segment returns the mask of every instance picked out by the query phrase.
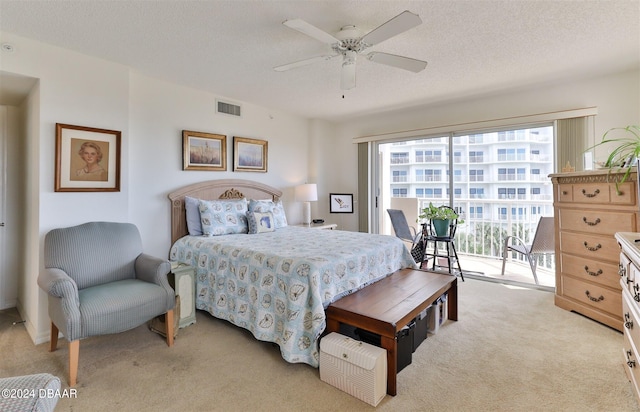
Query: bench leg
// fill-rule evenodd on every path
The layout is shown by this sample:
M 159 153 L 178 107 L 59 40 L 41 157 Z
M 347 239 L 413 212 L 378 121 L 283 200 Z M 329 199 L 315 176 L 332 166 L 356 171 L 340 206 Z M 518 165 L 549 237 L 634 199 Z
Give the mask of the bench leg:
M 339 332 L 340 328 L 340 322 L 336 320 L 331 318 L 327 318 L 326 321 L 326 332 L 328 333 L 335 332 Z
M 454 279 L 449 290 L 447 291 L 448 295 L 447 301 L 448 307 L 448 319 L 456 321 L 458 320 L 458 298 L 457 283 L 457 279 Z
M 397 392 L 396 388 L 397 366 L 397 340 L 394 338 L 390 338 L 385 336 L 381 336 L 381 347 L 387 350 L 387 395 L 395 396 Z

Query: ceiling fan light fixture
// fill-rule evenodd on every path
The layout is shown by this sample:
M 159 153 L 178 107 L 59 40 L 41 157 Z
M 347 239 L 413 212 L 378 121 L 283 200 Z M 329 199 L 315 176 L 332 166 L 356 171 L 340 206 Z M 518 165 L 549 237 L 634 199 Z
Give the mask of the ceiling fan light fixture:
M 334 36 L 300 19 L 286 20 L 283 24 L 292 29 L 331 46 L 334 54 L 316 57 L 275 67 L 275 71 L 283 71 L 339 56 L 343 57 L 341 76 L 341 90 L 348 90 L 355 87 L 356 59 L 358 54 L 364 55 L 364 50 L 421 24 L 423 22 L 418 15 L 407 11 L 398 15 L 364 35 L 353 25 L 343 26 L 339 32 Z M 406 57 L 377 52 L 373 52 L 366 55 L 367 59 L 373 62 L 403 69 L 417 73 L 426 67 L 427 62 Z

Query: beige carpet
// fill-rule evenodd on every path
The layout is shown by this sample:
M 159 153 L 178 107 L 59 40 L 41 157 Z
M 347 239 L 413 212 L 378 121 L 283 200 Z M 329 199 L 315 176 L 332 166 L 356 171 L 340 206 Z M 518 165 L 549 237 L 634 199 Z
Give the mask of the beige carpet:
M 398 395 L 385 397 L 375 410 L 385 411 L 640 411 L 623 369 L 622 352 L 622 334 L 581 316 L 554 307 L 552 293 L 512 287 L 470 279 L 459 283 L 459 321 L 446 323 L 423 343 L 413 355 L 413 362 L 398 375 Z M 331 411 L 374 410 L 371 406 L 321 381 L 317 370 L 306 365 L 286 363 L 273 345 L 255 340 L 249 333 L 198 311 L 197 323 L 180 331 L 174 348 L 168 348 L 162 338 L 142 327 L 117 335 L 86 339 L 81 342 L 78 391 L 77 399 L 61 399 L 56 411 Z M 34 346 L 22 325 L 11 325 L 18 319 L 16 310 L 0 311 L 0 377 L 49 371 L 67 381 L 67 343 L 61 338 L 57 352 L 48 353 L 48 344 Z

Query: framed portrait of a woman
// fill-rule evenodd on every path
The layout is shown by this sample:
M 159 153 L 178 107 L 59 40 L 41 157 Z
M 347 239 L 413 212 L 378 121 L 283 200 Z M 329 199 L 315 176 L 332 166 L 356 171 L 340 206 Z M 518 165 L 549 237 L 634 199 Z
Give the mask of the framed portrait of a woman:
M 56 123 L 56 151 L 55 192 L 87 192 L 110 191 L 116 192 L 120 191 L 120 173 L 121 131 L 110 130 Z

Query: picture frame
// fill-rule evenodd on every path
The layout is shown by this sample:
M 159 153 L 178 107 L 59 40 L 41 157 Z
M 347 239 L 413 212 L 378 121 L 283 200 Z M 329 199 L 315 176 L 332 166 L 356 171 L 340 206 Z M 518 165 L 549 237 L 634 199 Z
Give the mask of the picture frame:
M 120 192 L 121 132 L 120 131 L 66 124 L 56 123 L 55 181 L 55 192 Z
M 353 204 L 353 194 L 344 194 L 332 193 L 329 195 L 330 201 L 330 213 L 354 213 Z
M 268 142 L 264 140 L 248 138 L 234 136 L 234 147 L 233 151 L 234 161 L 233 171 L 260 172 L 267 173 L 268 147 Z
M 183 130 L 182 134 L 183 138 L 183 170 L 212 171 L 227 171 L 227 164 L 226 135 L 215 134 L 195 131 Z

